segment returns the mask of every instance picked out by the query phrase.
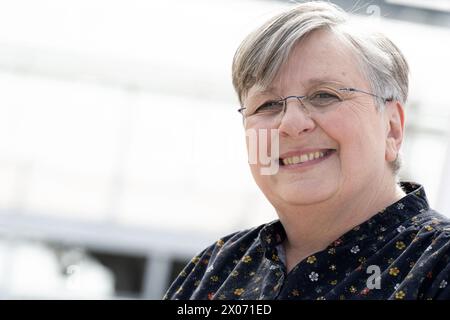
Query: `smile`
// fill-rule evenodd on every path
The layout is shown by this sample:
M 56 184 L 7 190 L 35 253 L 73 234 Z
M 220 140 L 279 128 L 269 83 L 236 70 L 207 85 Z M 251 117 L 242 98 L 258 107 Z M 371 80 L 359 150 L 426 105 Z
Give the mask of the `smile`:
M 280 165 L 286 167 L 311 164 L 317 163 L 323 160 L 328 157 L 336 151 L 335 149 L 323 149 L 319 150 L 305 153 L 300 153 L 293 155 L 288 155 L 290 156 L 280 158 Z

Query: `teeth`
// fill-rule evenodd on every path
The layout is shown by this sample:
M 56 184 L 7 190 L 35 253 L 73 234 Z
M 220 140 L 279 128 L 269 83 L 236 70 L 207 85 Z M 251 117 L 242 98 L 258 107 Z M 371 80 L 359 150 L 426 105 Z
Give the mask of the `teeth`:
M 316 151 L 316 152 L 309 153 L 307 154 L 303 154 L 299 156 L 295 156 L 286 158 L 282 160 L 283 164 L 286 165 L 290 165 L 307 162 L 307 161 L 311 161 L 315 159 L 322 158 L 325 154 L 324 152 L 320 152 Z
M 308 155 L 304 154 L 302 156 L 301 154 L 300 161 L 300 162 L 304 162 L 308 161 Z

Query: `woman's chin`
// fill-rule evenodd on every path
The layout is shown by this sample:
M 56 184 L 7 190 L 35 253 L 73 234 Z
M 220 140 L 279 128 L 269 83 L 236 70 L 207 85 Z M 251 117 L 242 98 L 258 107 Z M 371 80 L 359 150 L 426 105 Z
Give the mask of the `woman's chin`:
M 318 185 L 292 185 L 288 187 L 284 187 L 278 192 L 278 196 L 282 202 L 292 205 L 303 205 L 303 206 L 316 204 L 327 200 L 331 198 L 337 191 L 337 187 L 332 184 L 322 184 Z

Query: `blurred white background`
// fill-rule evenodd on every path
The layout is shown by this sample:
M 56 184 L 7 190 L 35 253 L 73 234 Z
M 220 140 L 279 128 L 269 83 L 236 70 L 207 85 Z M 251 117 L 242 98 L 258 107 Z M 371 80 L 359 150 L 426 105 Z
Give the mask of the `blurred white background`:
M 247 33 L 291 2 L 254 0 L 193 0 L 189 1 L 99 0 L 0 1 L 0 298 L 160 298 L 170 281 L 188 259 L 220 236 L 275 219 L 275 214 L 252 180 L 247 164 L 244 133 L 231 81 L 231 63 L 235 49 Z M 410 97 L 407 106 L 407 131 L 403 149 L 404 163 L 400 177 L 424 184 L 432 206 L 450 217 L 450 132 L 450 101 L 448 76 L 450 72 L 450 20 L 421 19 L 432 14 L 449 19 L 450 1 L 387 1 L 379 6 L 381 19 L 363 13 L 354 17 L 363 23 L 374 22 L 398 45 L 408 59 L 411 70 Z M 399 8 L 403 9 L 398 19 L 393 13 Z M 349 9 L 357 1 L 347 1 Z

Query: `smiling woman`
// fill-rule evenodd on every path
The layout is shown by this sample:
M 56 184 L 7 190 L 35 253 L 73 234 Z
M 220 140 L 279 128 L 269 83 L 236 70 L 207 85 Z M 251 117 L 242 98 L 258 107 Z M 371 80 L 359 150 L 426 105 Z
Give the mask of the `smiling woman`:
M 262 161 L 251 162 L 250 167 L 254 180 L 277 212 L 279 220 L 226 236 L 204 250 L 188 264 L 167 292 L 165 299 L 449 299 L 450 290 L 447 286 L 450 274 L 450 222 L 429 207 L 423 187 L 415 183 L 398 181 L 399 152 L 403 139 L 405 121 L 404 108 L 408 92 L 408 66 L 401 52 L 389 39 L 379 33 L 356 33 L 349 25 L 345 12 L 329 3 L 312 2 L 301 4 L 276 16 L 247 37 L 237 51 L 233 63 L 233 82 L 240 101 L 244 126 L 247 131 L 276 131 L 278 151 L 270 156 L 280 165 L 274 174 L 260 174 L 267 164 Z M 272 151 L 273 136 L 256 134 L 257 140 L 247 139 L 249 156 L 262 146 Z

